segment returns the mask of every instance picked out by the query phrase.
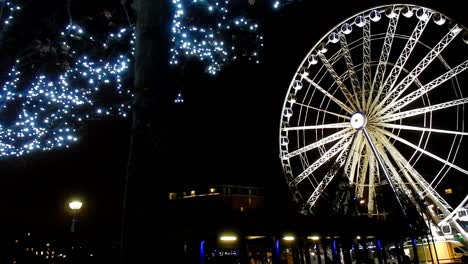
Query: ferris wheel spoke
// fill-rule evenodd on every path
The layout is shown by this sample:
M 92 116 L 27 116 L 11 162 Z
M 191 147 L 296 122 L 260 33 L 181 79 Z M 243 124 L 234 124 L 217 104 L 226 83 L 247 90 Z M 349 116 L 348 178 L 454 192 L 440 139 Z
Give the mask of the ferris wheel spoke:
M 376 128 L 380 132 L 385 135 L 394 139 L 418 151 L 442 163 L 461 172 L 466 175 L 468 175 L 468 171 L 444 159 L 439 157 L 438 156 L 427 151 L 396 135 L 388 131 L 382 129 Z
M 345 35 L 342 32 L 340 35 L 340 41 L 341 47 L 345 60 L 348 71 L 348 75 L 351 81 L 352 87 L 354 94 L 355 100 L 357 101 L 359 100 L 358 95 L 358 91 L 362 90 L 358 79 L 355 71 L 353 61 L 351 56 L 350 53 Z
M 420 198 L 424 198 L 423 194 L 427 196 L 437 205 L 437 207 L 441 208 L 444 213 L 449 212 L 453 210 L 452 208 L 432 187 L 416 170 L 390 142 L 385 136 L 381 136 L 382 141 L 384 145 L 389 151 L 397 163 L 401 166 L 401 169 L 405 174 L 409 181 L 416 181 L 418 187 L 413 187 L 416 193 L 422 197 Z
M 400 153 L 390 142 L 384 135 L 380 133 L 376 133 L 376 135 L 379 139 L 382 144 L 387 150 L 390 155 L 395 161 L 397 165 L 403 173 L 406 179 L 410 184 L 416 194 L 418 194 L 423 199 L 422 194 L 424 190 L 420 188 L 421 187 L 425 187 L 420 185 L 419 188 L 415 183 L 412 177 L 408 174 L 407 169 L 406 167 L 401 165 L 401 160 L 405 160 L 403 156 Z
M 350 135 L 355 132 L 353 131 L 349 128 L 348 129 L 344 129 L 313 143 L 294 151 L 293 151 L 282 157 L 284 159 L 289 159 L 295 156 L 324 145 L 342 138 L 350 136 Z
M 411 192 L 406 186 L 398 171 L 390 160 L 385 150 L 381 140 L 378 139 L 378 133 L 372 133 L 372 135 L 368 135 L 369 139 L 367 141 L 372 150 L 372 145 L 376 146 L 375 147 L 374 155 L 377 161 L 382 164 L 380 166 L 384 174 L 389 173 L 387 180 L 388 180 L 392 189 L 396 192 L 397 196 L 403 194 L 407 197 L 414 203 L 416 204 L 413 194 Z M 397 197 L 400 206 L 404 207 L 399 198 Z M 390 182 L 391 181 L 388 177 L 394 180 L 394 182 Z M 378 142 L 381 144 L 374 144 L 374 142 Z
M 411 176 L 411 174 L 398 158 L 396 154 L 401 155 L 396 149 L 394 150 L 387 148 L 390 154 L 394 158 L 395 162 L 400 169 L 407 181 L 409 185 L 413 190 L 420 200 L 427 200 L 426 197 L 429 197 L 432 202 L 438 205 L 442 204 L 441 201 L 434 201 L 434 196 L 428 195 L 424 198 L 422 190 L 428 190 L 428 186 L 423 184 L 425 183 L 416 184 L 413 178 L 416 176 Z M 419 207 L 416 207 L 421 214 L 424 214 L 431 219 L 435 223 L 440 222 L 440 217 L 431 210 L 423 210 Z M 391 146 L 391 144 L 388 145 Z
M 370 34 L 371 26 L 370 19 L 366 17 L 365 23 L 363 29 L 363 63 L 362 80 L 362 84 L 363 84 L 361 89 L 362 93 L 361 98 L 362 96 L 361 109 L 363 111 L 369 110 L 365 108 L 366 104 L 366 100 L 369 96 L 368 92 L 369 92 L 371 85 L 371 75 L 372 77 L 371 68 L 371 43 L 370 39 L 371 33 Z
M 349 148 L 345 147 L 340 154 L 339 154 L 335 163 L 332 167 L 326 174 L 314 190 L 313 192 L 308 199 L 305 205 L 309 207 L 309 210 L 313 207 L 320 196 L 332 180 L 338 173 L 342 166 L 343 166 L 348 155 L 348 149 Z M 354 142 L 350 144 L 353 146 Z
M 352 95 L 346 87 L 339 76 L 338 75 L 333 68 L 333 67 L 323 54 L 319 52 L 318 55 L 327 70 L 333 78 L 335 82 L 346 99 L 353 109 L 358 109 L 359 105 L 359 100 L 355 100 Z M 353 112 L 355 111 L 350 111 Z
M 387 100 L 384 104 L 385 107 L 379 112 L 384 112 L 392 106 L 395 101 L 399 98 L 414 81 L 427 67 L 451 42 L 458 34 L 462 29 L 456 24 L 439 42 L 416 66 L 392 91 L 386 96 Z
M 425 107 L 417 109 L 410 110 L 394 114 L 387 115 L 380 118 L 380 122 L 389 122 L 406 118 L 426 113 L 443 109 L 449 108 L 455 106 L 464 104 L 468 102 L 468 98 L 462 98 L 460 99 L 454 100 L 438 104 Z
M 364 145 L 364 140 L 361 132 L 359 131 L 357 132 L 356 133 L 355 138 L 352 146 L 349 152 L 349 158 L 346 162 L 345 167 L 345 175 L 347 175 L 349 179 L 349 182 L 354 183 L 354 180 L 356 169 L 362 149 Z
M 385 73 L 387 64 L 391 49 L 392 43 L 394 39 L 395 33 L 397 27 L 400 9 L 394 11 L 397 12 L 395 16 L 390 19 L 387 29 L 378 64 L 374 78 L 373 83 L 371 86 L 370 95 L 367 102 L 367 110 L 372 109 L 374 105 L 378 102 L 378 98 L 380 97 L 383 88 L 382 83 Z M 373 97 L 374 91 L 377 87 L 378 89 L 375 98 Z
M 327 129 L 346 128 L 350 128 L 350 123 L 348 122 L 344 122 L 346 123 L 335 123 L 320 125 L 301 126 L 295 127 L 286 127 L 281 130 L 285 131 L 289 131 L 306 130 Z
M 351 118 L 348 116 L 343 115 L 333 112 L 329 111 L 314 107 L 300 103 L 296 102 L 294 102 L 294 104 L 299 105 L 303 107 L 311 109 L 328 114 L 336 116 L 344 119 L 348 120 Z
M 374 200 L 375 198 L 375 175 L 377 170 L 378 172 L 378 168 L 376 168 L 375 158 L 374 155 L 370 154 L 369 157 L 369 178 L 368 197 L 368 201 L 367 205 L 368 209 L 368 213 L 371 215 L 375 213 L 376 213 Z
M 309 78 L 307 76 L 303 75 L 304 76 L 300 76 L 312 85 L 318 90 L 328 97 L 339 106 L 344 110 L 349 113 L 352 114 L 355 112 L 344 103 L 329 93 L 319 85 Z
M 450 79 L 454 77 L 468 68 L 468 60 L 467 60 L 445 73 L 423 86 L 400 99 L 386 107 L 387 108 L 380 112 L 393 113 L 399 110 L 407 105 L 412 102 L 436 88 Z
M 327 162 L 334 156 L 345 148 L 349 143 L 349 138 L 351 137 L 347 136 L 349 137 L 344 137 L 337 143 L 327 151 L 318 159 L 311 165 L 294 179 L 292 183 L 295 185 L 299 184 L 299 183 L 311 174 L 317 169 Z
M 416 26 L 408 40 L 405 46 L 396 63 L 390 72 L 383 85 L 382 93 L 384 97 L 374 108 L 370 115 L 376 114 L 376 111 L 380 110 L 390 95 L 393 91 L 395 83 L 409 58 L 409 57 L 423 32 L 432 14 L 430 13 L 426 19 L 419 20 Z M 380 98 L 376 98 L 377 101 Z
M 373 154 L 369 153 L 368 154 L 368 149 L 363 147 L 362 153 L 360 157 L 360 163 L 359 161 L 358 171 L 357 175 L 358 175 L 356 190 L 357 197 L 359 197 L 363 198 L 364 196 L 364 188 L 365 182 L 367 178 L 367 171 L 369 167 L 369 156 Z
M 425 132 L 430 132 L 446 134 L 460 135 L 464 136 L 468 136 L 468 132 L 455 131 L 438 129 L 429 128 L 412 126 L 395 124 L 389 123 L 378 123 L 377 125 L 382 127 L 399 129 L 416 131 Z
M 396 194 L 400 206 L 404 207 L 397 195 L 405 194 L 414 204 L 414 198 L 412 194 L 408 188 L 407 188 L 399 174 L 398 171 L 390 160 L 386 153 L 381 144 L 376 144 L 373 142 L 382 142 L 378 140 L 377 141 L 375 133 L 369 134 L 364 128 L 364 132 L 366 136 L 367 142 L 370 147 L 371 148 L 375 158 L 379 164 L 391 187 Z

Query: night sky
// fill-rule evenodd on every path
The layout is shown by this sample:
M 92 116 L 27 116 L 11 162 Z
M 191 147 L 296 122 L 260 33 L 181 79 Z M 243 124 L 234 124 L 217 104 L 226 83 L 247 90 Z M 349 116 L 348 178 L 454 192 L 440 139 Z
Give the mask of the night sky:
M 178 91 L 184 93 L 185 104 L 173 106 L 173 115 L 168 126 L 170 130 L 161 149 L 164 154 L 159 165 L 165 173 L 159 176 L 148 171 L 148 177 L 154 178 L 154 189 L 166 191 L 183 189 L 211 184 L 241 184 L 265 187 L 267 195 L 276 201 L 289 200 L 286 184 L 281 173 L 278 149 L 278 133 L 282 104 L 291 79 L 301 60 L 318 39 L 337 23 L 365 8 L 385 3 L 381 1 L 326 1 L 301 1 L 275 13 L 263 7 L 265 0 L 258 0 L 257 7 L 242 6 L 253 10 L 265 35 L 265 48 L 259 65 L 236 61 L 225 67 L 216 77 L 208 76 L 198 62 L 189 62 L 181 72 L 173 74 L 184 78 L 172 82 L 169 87 L 174 90 L 174 99 Z M 69 197 L 75 196 L 82 197 L 85 203 L 82 214 L 83 220 L 91 229 L 118 237 L 122 191 L 128 153 L 130 120 L 94 120 L 81 130 L 79 143 L 67 149 L 29 155 L 19 158 L 8 158 L 0 160 L 0 169 L 3 180 L 0 195 L 0 205 L 3 220 L 9 224 L 1 227 L 18 232 L 33 230 L 63 230 L 68 227 L 69 217 L 66 211 L 66 202 Z M 21 17 L 19 27 L 24 27 L 27 33 L 53 17 L 55 25 L 65 24 L 65 1 L 41 1 L 41 4 L 29 2 L 24 5 L 28 18 Z M 119 1 L 81 1 L 74 1 L 72 9 L 76 16 L 95 15 L 105 8 L 109 10 L 119 10 Z M 423 5 L 435 8 L 468 26 L 468 21 L 464 9 L 446 1 L 417 1 Z M 30 36 L 16 32 L 15 37 L 31 41 Z M 1 55 L 8 59 L 8 55 L 4 50 Z

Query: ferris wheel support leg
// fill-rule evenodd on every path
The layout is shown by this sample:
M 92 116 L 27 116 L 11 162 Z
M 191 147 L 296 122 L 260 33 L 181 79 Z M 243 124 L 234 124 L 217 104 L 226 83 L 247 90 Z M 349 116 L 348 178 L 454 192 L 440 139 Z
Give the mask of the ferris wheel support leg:
M 362 130 L 365 137 L 374 155 L 377 162 L 388 182 L 392 190 L 395 194 L 395 196 L 399 205 L 403 210 L 402 211 L 405 217 L 407 217 L 406 213 L 404 209 L 405 208 L 400 199 L 397 192 L 393 182 L 391 178 L 390 177 L 389 173 L 385 167 L 375 145 L 370 136 L 365 128 L 362 129 Z

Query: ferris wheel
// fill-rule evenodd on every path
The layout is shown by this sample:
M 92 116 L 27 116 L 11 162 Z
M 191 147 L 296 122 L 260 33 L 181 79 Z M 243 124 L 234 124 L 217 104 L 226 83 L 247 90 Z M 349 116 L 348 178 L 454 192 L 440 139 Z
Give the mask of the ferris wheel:
M 305 212 L 311 212 L 320 199 L 327 199 L 327 187 L 337 178 L 344 176 L 354 193 L 354 199 L 359 199 L 368 215 L 380 216 L 383 210 L 377 198 L 380 186 L 388 186 L 399 197 L 416 204 L 422 200 L 433 206 L 423 213 L 437 225 L 453 212 L 453 207 L 439 194 L 447 178 L 468 177 L 468 164 L 462 160 L 464 153 L 468 154 L 463 144 L 468 133 L 464 125 L 464 109 L 468 99 L 463 93 L 468 80 L 468 35 L 466 27 L 455 22 L 443 14 L 429 8 L 413 5 L 386 5 L 363 11 L 343 21 L 323 36 L 304 58 L 292 80 L 283 105 L 280 129 L 280 156 L 285 176 L 295 200 L 302 204 Z M 460 226 L 454 222 L 455 227 L 459 232 L 464 232 Z

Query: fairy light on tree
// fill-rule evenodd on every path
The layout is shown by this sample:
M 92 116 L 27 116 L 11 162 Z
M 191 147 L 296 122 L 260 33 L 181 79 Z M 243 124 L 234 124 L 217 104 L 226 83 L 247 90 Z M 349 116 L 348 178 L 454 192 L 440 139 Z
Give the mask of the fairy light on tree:
M 67 148 L 78 140 L 78 129 L 84 125 L 86 120 L 108 117 L 117 117 L 126 118 L 130 110 L 130 103 L 133 96 L 131 91 L 124 85 L 134 53 L 134 28 L 130 25 L 126 25 L 102 38 L 88 34 L 85 29 L 75 24 L 69 24 L 61 34 L 58 43 L 50 43 L 41 48 L 40 52 L 53 52 L 62 54 L 52 71 L 40 71 L 38 67 L 31 70 L 23 58 L 19 58 L 3 78 L 0 90 L 0 108 L 3 121 L 0 125 L 0 157 L 19 156 L 38 151 L 46 151 L 58 148 Z M 233 16 L 229 10 L 229 0 L 221 1 L 191 0 L 173 0 L 174 13 L 172 14 L 171 29 L 170 65 L 178 65 L 189 58 L 196 58 L 206 65 L 206 71 L 214 75 L 220 71 L 224 65 L 241 58 L 257 63 L 263 46 L 263 37 L 259 32 L 259 25 L 247 17 Z M 0 1 L 0 18 L 2 22 L 1 34 L 5 34 L 6 29 L 14 23 L 14 19 L 21 7 L 10 1 Z M 184 102 L 183 95 L 179 93 L 173 103 L 179 104 Z M 276 8 L 281 7 L 280 2 L 274 0 Z M 254 6 L 255 0 L 248 3 Z
M 129 68 L 133 52 L 133 31 L 124 28 L 108 35 L 107 39 L 100 41 L 95 37 L 88 35 L 83 28 L 76 25 L 69 25 L 61 35 L 61 41 L 56 51 L 65 54 L 59 64 L 64 69 L 56 75 L 34 74 L 31 80 L 25 80 L 21 68 L 25 68 L 19 59 L 9 72 L 0 92 L 0 104 L 4 121 L 0 125 L 0 157 L 19 156 L 40 150 L 44 151 L 59 148 L 66 148 L 78 140 L 77 130 L 85 120 L 113 116 L 126 117 L 130 109 L 129 100 L 132 96 L 131 92 L 122 85 Z M 113 98 L 110 102 L 102 98 Z M 91 51 L 89 55 L 84 51 Z
M 221 70 L 222 66 L 241 57 L 245 57 L 255 63 L 259 63 L 258 55 L 263 46 L 263 37 L 258 31 L 259 27 L 258 24 L 244 17 L 232 17 L 229 11 L 229 1 L 211 1 L 197 0 L 191 1 L 173 0 L 173 4 L 175 9 L 174 15 L 172 20 L 171 37 L 172 46 L 170 50 L 171 55 L 170 64 L 177 65 L 187 57 L 194 57 L 206 63 L 206 71 L 213 75 Z M 239 41 L 241 35 L 243 39 L 247 39 L 250 41 Z

